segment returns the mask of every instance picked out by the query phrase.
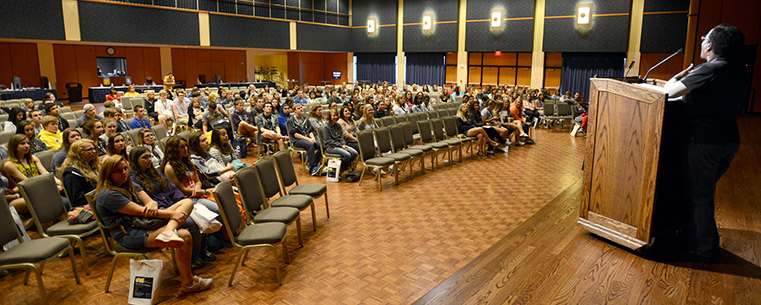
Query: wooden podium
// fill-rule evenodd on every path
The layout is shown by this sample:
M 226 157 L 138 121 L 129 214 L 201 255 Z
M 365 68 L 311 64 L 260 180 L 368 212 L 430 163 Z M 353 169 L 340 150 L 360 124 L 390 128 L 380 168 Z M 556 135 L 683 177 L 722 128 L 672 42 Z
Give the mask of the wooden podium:
M 656 223 L 658 219 L 657 213 L 674 214 L 674 206 L 657 210 L 655 202 L 664 196 L 657 196 L 657 189 L 663 190 L 664 183 L 680 182 L 678 173 L 674 175 L 675 162 L 664 163 L 665 158 L 672 161 L 679 158 L 672 153 L 679 149 L 662 145 L 664 137 L 664 121 L 667 105 L 667 95 L 655 89 L 611 79 L 591 79 L 589 114 L 587 129 L 587 141 L 579 225 L 589 231 L 631 249 L 635 249 L 648 245 L 657 232 Z M 679 193 L 680 186 L 669 186 Z M 679 138 L 675 135 L 667 135 L 667 139 Z M 664 176 L 673 182 L 664 181 Z M 678 202 L 678 198 L 667 201 Z

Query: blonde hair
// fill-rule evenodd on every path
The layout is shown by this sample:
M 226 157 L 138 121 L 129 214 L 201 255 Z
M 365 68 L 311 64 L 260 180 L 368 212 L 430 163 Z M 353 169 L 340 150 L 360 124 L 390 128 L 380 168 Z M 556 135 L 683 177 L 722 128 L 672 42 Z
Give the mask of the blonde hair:
M 100 160 L 97 156 L 93 161 L 88 162 L 83 158 L 86 145 L 89 144 L 95 148 L 95 142 L 88 139 L 81 139 L 71 144 L 68 154 L 61 167 L 63 169 L 74 167 L 78 169 L 84 176 L 88 183 L 92 185 L 96 185 L 98 181 L 98 173 L 100 169 Z

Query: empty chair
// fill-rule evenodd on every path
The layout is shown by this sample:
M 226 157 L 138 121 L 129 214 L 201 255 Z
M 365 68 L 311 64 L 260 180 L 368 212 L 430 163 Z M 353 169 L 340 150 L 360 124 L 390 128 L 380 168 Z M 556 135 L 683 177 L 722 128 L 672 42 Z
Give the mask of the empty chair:
M 431 120 L 436 119 L 440 118 L 439 117 L 439 113 L 441 112 L 437 111 L 430 111 L 428 114 L 428 116 Z
M 156 140 L 159 141 L 163 139 L 168 137 L 168 133 L 167 133 L 165 125 L 158 124 L 153 126 L 152 126 L 151 130 L 152 128 Z
M 76 118 L 78 119 L 84 115 L 84 110 L 76 110 L 72 113 L 74 113 Z
M 462 139 L 453 138 L 451 139 L 447 137 L 444 131 L 444 126 L 443 119 L 439 119 L 433 120 L 431 122 L 433 134 L 436 140 L 440 142 L 443 142 L 449 145 L 449 160 L 453 162 L 453 148 L 457 145 L 459 152 L 459 161 L 462 162 Z
M 258 247 L 268 247 L 272 249 L 274 256 L 274 265 L 278 282 L 282 286 L 277 249 L 274 244 L 281 243 L 283 248 L 283 253 L 284 261 L 288 262 L 287 242 L 286 235 L 286 225 L 279 222 L 273 222 L 248 225 L 238 232 L 237 229 L 244 225 L 230 181 L 228 180 L 220 183 L 215 187 L 214 194 L 215 199 L 219 206 L 220 213 L 224 223 L 224 227 L 230 237 L 232 245 L 237 251 L 237 255 L 228 285 L 232 285 L 238 266 L 243 264 L 243 260 L 250 249 Z
M 438 113 L 438 117 L 441 119 L 442 119 L 450 115 L 447 109 L 441 109 L 436 111 Z
M 316 231 L 316 214 L 313 200 L 311 196 L 303 195 L 285 195 L 282 193 L 280 184 L 277 177 L 277 172 L 273 158 L 269 157 L 257 160 L 252 167 L 256 168 L 266 199 L 269 200 L 276 195 L 280 196 L 270 202 L 270 206 L 275 207 L 280 207 L 280 206 L 297 208 L 300 212 L 307 208 L 311 207 L 313 224 L 313 230 Z
M 327 190 L 327 184 L 299 184 L 292 162 L 290 159 L 290 154 L 283 151 L 275 153 L 274 158 L 283 193 L 290 195 L 307 195 L 315 199 L 316 199 L 324 195 L 325 199 L 326 213 L 328 218 L 330 217 Z M 285 189 L 295 184 L 295 186 L 289 190 Z
M 0 134 L 0 144 L 7 144 L 9 140 L 15 133 L 16 132 L 10 131 L 1 131 Z
M 424 151 L 424 155 L 433 153 L 433 147 L 429 145 L 423 144 L 415 145 L 415 140 L 413 136 L 411 128 L 412 124 L 408 122 L 400 124 L 402 130 L 403 140 L 406 148 L 412 148 Z M 423 168 L 424 170 L 424 164 L 422 164 Z M 430 168 L 435 169 L 433 166 Z M 423 174 L 425 173 L 423 169 Z
M 89 269 L 84 246 L 82 238 L 97 232 L 97 224 L 93 222 L 89 222 L 84 224 L 69 224 L 65 217 L 68 212 L 58 192 L 58 189 L 52 172 L 47 174 L 35 176 L 18 183 L 18 187 L 34 220 L 36 226 L 40 235 L 44 237 L 62 237 L 70 240 L 72 244 L 78 243 L 79 245 L 85 272 L 89 275 Z M 58 221 L 62 216 L 64 220 Z M 48 227 L 43 225 L 53 224 Z
M 383 124 L 383 127 L 389 127 L 397 123 L 394 117 L 392 116 L 383 117 L 383 118 L 379 120 L 381 120 Z
M 4 196 L 0 196 L 0 244 L 4 245 L 16 239 L 20 243 L 7 251 L 0 253 L 0 270 L 11 269 L 18 269 L 22 268 L 27 270 L 24 281 L 25 286 L 28 282 L 29 272 L 33 270 L 37 280 L 39 293 L 44 303 L 48 304 L 47 296 L 42 278 L 42 265 L 46 262 L 56 258 L 61 254 L 68 253 L 74 273 L 76 283 L 80 285 L 80 279 L 76 267 L 73 250 L 70 243 L 66 238 L 56 237 L 45 237 L 24 241 L 14 221 L 7 203 Z
M 391 158 L 377 156 L 374 141 L 373 130 L 362 130 L 357 133 L 357 138 L 360 149 L 360 160 L 364 166 L 360 177 L 359 184 L 361 187 L 362 179 L 367 169 L 371 168 L 376 171 L 375 178 L 378 187 L 382 192 L 382 183 L 381 178 L 382 176 L 380 172 L 383 169 L 387 169 L 396 162 Z
M 67 120 L 72 120 L 76 121 L 77 119 L 76 115 L 72 112 L 67 112 L 65 113 L 60 113 L 60 117 Z
M 446 143 L 442 142 L 436 142 L 433 137 L 432 130 L 431 121 L 418 121 L 420 139 L 423 144 L 431 145 L 433 151 L 432 160 L 434 170 L 438 165 L 438 152 L 443 150 L 448 152 L 450 145 Z
M 378 151 L 381 156 L 389 158 L 394 159 L 395 165 L 393 169 L 394 173 L 395 180 L 395 184 L 398 184 L 398 172 L 404 169 L 411 157 L 409 154 L 394 153 L 391 141 L 391 136 L 389 127 L 383 127 L 381 128 L 374 129 L 375 140 Z M 410 166 L 409 176 L 412 177 L 412 170 Z
M 424 174 L 425 169 L 424 166 L 424 158 L 425 153 L 422 149 L 412 148 L 408 148 L 404 140 L 404 136 L 402 128 L 400 124 L 397 124 L 390 127 L 391 139 L 392 144 L 393 152 L 397 153 L 406 154 L 410 156 L 409 167 L 410 165 L 410 171 L 412 174 L 412 168 L 416 159 L 420 163 L 421 174 Z
M 234 178 L 236 185 L 246 186 L 238 189 L 243 206 L 247 214 L 254 224 L 258 223 L 279 222 L 288 225 L 295 222 L 297 226 L 297 232 L 299 244 L 303 247 L 303 240 L 299 210 L 291 207 L 270 207 L 265 196 L 256 168 L 252 167 L 246 167 L 235 173 Z

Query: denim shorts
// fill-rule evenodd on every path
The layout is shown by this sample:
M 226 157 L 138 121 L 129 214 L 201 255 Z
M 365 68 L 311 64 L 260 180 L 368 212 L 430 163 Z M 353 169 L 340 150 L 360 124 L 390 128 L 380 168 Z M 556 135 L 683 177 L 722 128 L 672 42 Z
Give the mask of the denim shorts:
M 147 247 L 147 240 L 150 230 L 139 228 L 135 228 L 133 227 L 128 230 L 127 234 L 123 236 L 119 243 L 123 247 L 127 249 L 135 250 L 144 249 Z

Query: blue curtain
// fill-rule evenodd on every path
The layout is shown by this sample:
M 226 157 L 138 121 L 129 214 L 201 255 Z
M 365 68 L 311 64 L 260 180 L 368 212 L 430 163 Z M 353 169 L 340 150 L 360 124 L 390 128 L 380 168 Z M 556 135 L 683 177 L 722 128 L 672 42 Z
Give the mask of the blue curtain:
M 446 72 L 445 68 L 446 58 L 446 53 L 406 53 L 406 84 L 414 84 L 443 85 L 445 82 Z
M 624 72 L 624 63 L 625 53 L 563 53 L 562 60 L 563 60 L 561 74 L 560 94 L 568 90 L 573 94 L 577 92 L 589 101 L 590 80 L 591 77 L 605 78 L 622 77 Z
M 396 63 L 396 53 L 356 53 L 357 61 L 357 72 L 356 79 L 361 82 L 380 83 L 386 81 L 390 83 L 396 83 L 396 71 L 395 67 Z

